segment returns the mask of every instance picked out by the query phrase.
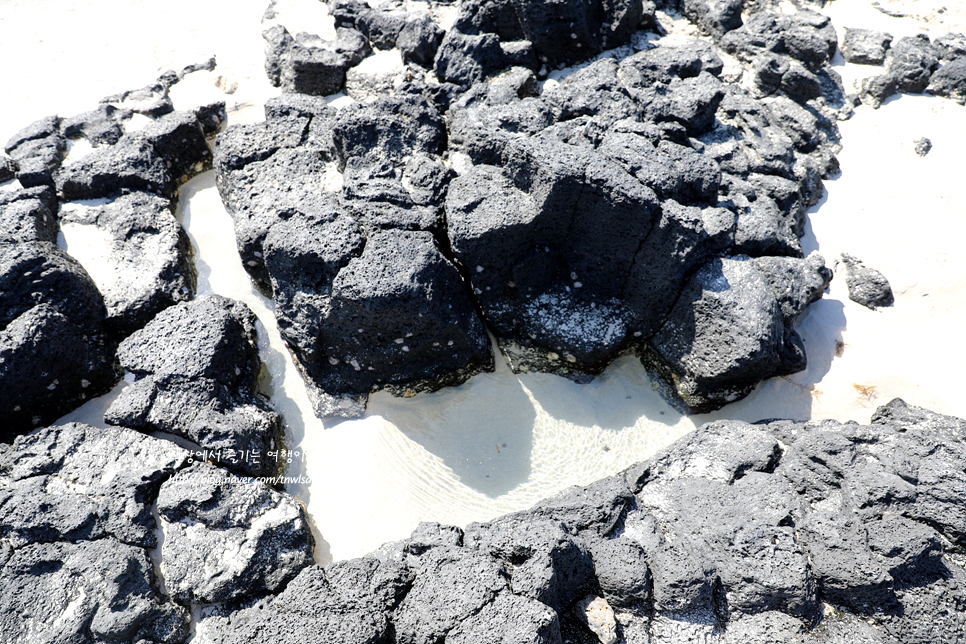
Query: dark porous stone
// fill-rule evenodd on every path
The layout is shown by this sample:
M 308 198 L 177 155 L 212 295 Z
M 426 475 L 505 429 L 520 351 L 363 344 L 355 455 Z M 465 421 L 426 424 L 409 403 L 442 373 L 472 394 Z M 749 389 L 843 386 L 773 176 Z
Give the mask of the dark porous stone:
M 742 4 L 739 0 L 683 0 L 683 9 L 685 16 L 691 21 L 696 24 L 704 31 L 718 38 L 727 32 L 742 26 L 742 20 L 741 16 Z
M 893 305 L 895 300 L 891 287 L 886 277 L 879 271 L 866 265 L 860 260 L 843 252 L 842 259 L 846 269 L 846 282 L 851 300 L 873 310 L 880 307 L 889 307 Z
M 684 126 L 690 136 L 698 136 L 707 132 L 713 126 L 716 112 L 725 94 L 724 87 L 719 79 L 708 72 L 703 72 L 696 77 L 683 79 L 674 79 L 666 86 L 659 84 L 650 89 L 645 89 L 637 92 L 635 97 L 641 103 L 645 117 L 656 122 L 674 121 Z
M 887 53 L 893 38 L 887 33 L 864 29 L 854 29 L 846 28 L 842 43 L 841 49 L 843 56 L 847 62 L 855 64 L 872 65 L 882 65 L 885 61 Z
M 631 539 L 620 537 L 612 539 L 590 541 L 589 547 L 594 566 L 595 574 L 604 596 L 610 605 L 616 608 L 631 608 L 646 609 L 652 599 L 652 582 L 649 564 L 649 555 L 639 543 Z
M 436 53 L 444 35 L 443 30 L 434 22 L 429 14 L 425 12 L 418 12 L 408 16 L 405 23 L 395 41 L 395 46 L 399 48 L 404 63 L 413 63 L 425 67 L 432 67 L 435 59 Z
M 593 577 L 593 562 L 584 540 L 569 533 L 566 523 L 524 515 L 512 515 L 484 525 L 472 524 L 467 527 L 464 537 L 465 545 L 513 564 L 509 574 L 512 593 L 535 599 L 561 613 L 590 590 Z
M 221 643 L 261 642 L 268 636 L 280 642 L 428 642 L 543 643 L 616 641 L 579 616 L 592 596 L 600 622 L 615 619 L 617 637 L 625 641 L 758 643 L 835 643 L 963 642 L 962 617 L 966 602 L 966 575 L 961 558 L 966 532 L 966 514 L 960 501 L 966 461 L 966 421 L 908 405 L 897 399 L 873 413 L 873 424 L 778 421 L 755 424 L 725 420 L 708 423 L 655 456 L 617 475 L 544 501 L 532 509 L 461 529 L 422 523 L 408 540 L 387 544 L 367 557 L 304 569 L 277 597 L 240 606 L 227 604 L 197 625 L 198 638 Z
M 943 65 L 931 75 L 929 85 L 925 91 L 940 96 L 951 98 L 961 105 L 966 104 L 966 52 L 957 58 Z
M 873 76 L 862 79 L 859 84 L 859 95 L 862 102 L 876 109 L 881 106 L 882 102 L 898 92 L 898 87 L 897 82 L 894 76 L 890 74 L 884 74 Z
M 687 41 L 686 45 L 674 47 L 661 47 L 643 50 L 620 61 L 620 79 L 629 87 L 641 88 L 655 82 L 665 82 L 672 76 L 687 78 L 698 76 L 704 70 L 716 76 L 720 75 L 724 64 L 712 45 L 703 40 L 695 38 Z
M 410 17 L 402 4 L 389 2 L 381 6 L 361 11 L 355 19 L 355 27 L 361 31 L 369 40 L 373 47 L 385 50 L 393 48 L 400 34 Z
M 191 111 L 179 111 L 162 116 L 138 132 L 137 136 L 146 140 L 163 159 L 169 175 L 179 185 L 196 175 L 212 167 L 212 154 L 206 139 L 206 132 L 196 113 Z
M 918 156 L 922 157 L 926 155 L 930 152 L 932 148 L 932 144 L 930 139 L 924 137 L 914 142 L 914 150 Z
M 698 412 L 714 408 L 719 401 L 733 401 L 745 396 L 763 375 L 780 373 L 784 334 L 781 311 L 772 288 L 753 261 L 745 256 L 712 260 L 697 270 L 684 288 L 681 296 L 669 314 L 665 324 L 648 343 L 658 360 L 652 365 L 690 409 Z M 745 311 L 756 311 L 754 316 L 747 315 Z
M 109 105 L 128 113 L 134 112 L 152 118 L 157 118 L 174 111 L 173 104 L 168 94 L 170 87 L 179 81 L 177 75 L 169 71 L 170 77 L 161 76 L 158 81 L 141 88 L 126 91 L 105 97 L 99 103 Z
M 198 464 L 178 473 L 161 486 L 157 506 L 164 537 L 161 566 L 168 591 L 175 601 L 184 605 L 217 602 L 278 592 L 304 568 L 312 563 L 313 540 L 304 509 L 295 497 L 272 490 L 264 483 L 255 479 L 237 477 L 211 465 Z
M 5 150 L 16 164 L 16 176 L 22 186 L 27 187 L 54 185 L 54 176 L 66 155 L 67 141 L 60 131 L 61 118 L 56 116 L 51 116 L 37 121 L 12 136 L 5 146 Z
M 383 330 L 374 299 L 349 303 L 344 295 L 367 281 L 382 284 L 381 266 L 391 240 L 432 239 L 442 264 L 457 270 L 467 321 L 479 315 L 516 372 L 540 370 L 587 382 L 620 354 L 636 351 L 678 391 L 683 368 L 645 348 L 673 316 L 692 320 L 700 303 L 681 297 L 698 268 L 724 256 L 791 257 L 797 268 L 775 266 L 774 284 L 752 263 L 760 289 L 746 339 L 763 353 L 704 381 L 697 403 L 707 411 L 745 394 L 765 376 L 785 375 L 805 367 L 804 343 L 792 328 L 795 317 L 824 290 L 824 273 L 801 258 L 806 209 L 822 198 L 822 179 L 838 170 L 838 118 L 845 116 L 845 89 L 829 63 L 838 43 L 830 19 L 810 10 L 787 14 L 754 5 L 743 20 L 739 4 L 695 1 L 662 9 L 679 10 L 714 37 L 639 50 L 619 49 L 539 87 L 552 69 L 590 59 L 605 48 L 625 44 L 658 7 L 630 2 L 467 0 L 444 37 L 428 16 L 392 1 L 376 7 L 352 0 L 331 0 L 336 27 L 378 48 L 401 47 L 412 67 L 392 95 L 339 108 L 305 108 L 270 106 L 265 124 L 232 128 L 216 142 L 217 183 L 233 219 L 242 261 L 260 288 L 274 293 L 280 328 L 308 380 L 318 414 L 359 414 L 366 393 L 383 387 L 404 395 L 462 380 L 481 366 L 447 354 L 446 368 L 429 373 L 408 337 Z M 338 46 L 306 33 L 293 37 L 276 27 L 267 33 L 269 77 L 284 75 L 283 60 L 299 47 L 336 52 Z M 732 70 L 725 74 L 722 49 L 756 66 L 756 85 L 742 90 Z M 433 67 L 440 84 L 430 83 L 417 65 L 427 65 L 437 42 Z M 386 300 L 404 298 L 398 285 L 386 288 Z M 399 317 L 409 308 L 381 302 Z M 396 343 L 403 355 L 385 358 Z M 388 372 L 378 376 L 374 355 Z
M 282 58 L 296 41 L 283 25 L 276 25 L 262 32 L 262 36 L 265 41 L 265 70 L 271 84 L 276 87 L 281 86 Z
M 893 581 L 884 564 L 869 548 L 868 528 L 856 519 L 832 512 L 815 511 L 811 513 L 798 529 L 799 538 L 806 544 L 822 595 L 859 613 L 885 612 L 898 604 L 892 587 Z
M 431 549 L 421 556 L 412 586 L 392 615 L 396 639 L 401 644 L 413 644 L 440 641 L 453 629 L 478 613 L 509 585 L 500 561 L 487 554 L 471 549 L 444 546 Z
M 332 123 L 332 135 L 340 163 L 343 167 L 350 157 L 368 157 L 396 162 L 415 152 L 434 154 L 441 152 L 445 146 L 445 128 L 443 120 L 436 108 L 424 99 L 410 95 L 397 97 L 382 97 L 370 103 L 355 103 L 340 110 Z
M 57 207 L 55 198 L 51 189 L 44 186 L 32 188 L 0 192 L 0 244 L 16 244 L 32 242 L 45 242 L 56 243 L 58 228 L 55 212 Z M 50 209 L 52 202 L 54 211 Z
M 546 605 L 538 601 L 512 593 L 502 592 L 494 601 L 483 608 L 480 612 L 461 623 L 447 634 L 445 641 L 452 644 L 507 644 L 511 642 L 525 642 L 529 644 L 562 644 L 558 613 Z
M 125 137 L 115 145 L 96 149 L 78 161 L 63 168 L 56 175 L 57 192 L 67 201 L 103 198 L 122 190 L 129 190 L 150 192 L 171 199 L 175 192 L 175 183 L 164 159 L 149 141 L 140 137 L 136 133 Z
M 341 89 L 345 81 L 346 58 L 325 49 L 295 45 L 282 58 L 282 70 L 280 76 L 280 85 L 285 92 L 299 93 L 320 96 L 324 96 L 336 93 Z
M 112 385 L 118 377 L 114 368 L 114 346 L 104 332 L 105 309 L 103 300 L 92 280 L 79 263 L 49 241 L 0 244 L 0 332 L 2 336 L 0 355 L 0 409 L 9 422 L 4 428 L 4 437 L 8 442 L 16 434 L 53 420 Z
M 0 456 L 0 478 L 4 484 L 0 504 L 3 508 L 3 517 L 0 521 L 0 535 L 18 549 L 28 544 L 80 540 L 90 541 L 108 537 L 127 544 L 148 548 L 156 547 L 155 521 L 150 507 L 163 481 L 185 466 L 190 453 L 170 442 L 153 438 L 122 428 L 96 429 L 86 425 L 72 423 L 68 425 L 44 428 L 17 438 L 10 450 Z
M 252 476 L 272 476 L 280 465 L 267 454 L 281 446 L 281 420 L 257 389 L 256 380 L 259 368 L 253 313 L 242 303 L 215 295 L 168 307 L 146 326 L 121 343 L 117 354 L 122 366 L 138 377 L 110 406 L 105 415 L 106 422 L 147 432 L 161 431 L 188 438 L 204 450 L 216 452 L 212 460 L 234 471 Z
M 266 241 L 266 257 L 279 303 L 276 311 L 282 333 L 316 386 L 327 394 L 360 396 L 385 387 L 399 388 L 400 393 L 434 386 L 433 381 L 460 381 L 482 368 L 489 368 L 492 360 L 488 339 L 454 266 L 441 254 L 437 242 L 429 232 L 374 231 L 364 243 L 351 221 L 343 218 L 314 233 L 321 242 L 308 247 L 314 270 L 307 272 L 291 259 L 293 253 L 306 251 L 293 247 L 291 227 L 279 226 Z M 325 398 L 320 391 L 317 407 Z
M 51 304 L 42 303 L 21 314 L 0 331 L 0 409 L 5 420 L 0 437 L 5 443 L 13 440 L 14 436 L 54 420 L 94 397 L 106 392 L 120 377 L 115 368 L 114 345 L 99 329 L 95 330 L 76 324 Z
M 376 164 L 366 163 L 365 159 L 354 157 L 349 160 L 343 174 L 343 204 L 367 231 L 378 229 L 418 230 L 437 232 L 442 230 L 442 211 L 436 205 L 439 200 L 429 195 L 422 200 L 426 205 L 416 204 L 411 193 L 402 182 L 402 173 L 387 163 Z M 428 161 L 432 157 L 424 156 Z
M 138 376 L 153 375 L 170 375 L 188 378 L 211 378 L 230 386 L 252 379 L 258 370 L 257 348 L 254 341 L 254 315 L 246 305 L 218 295 L 213 295 L 202 299 L 183 303 L 167 309 L 154 318 L 149 325 L 127 338 L 119 347 L 118 356 L 124 368 Z
M 434 61 L 434 71 L 441 81 L 454 83 L 463 86 L 469 86 L 484 80 L 491 75 L 506 67 L 511 66 L 505 55 L 497 36 L 490 33 L 475 35 L 467 35 L 452 28 L 443 38 L 438 48 Z
M 895 42 L 891 50 L 891 57 L 887 66 L 888 74 L 894 78 L 898 91 L 909 93 L 922 93 L 929 84 L 931 75 L 939 66 L 937 52 L 926 35 L 921 34 L 917 36 L 901 38 Z
M 106 538 L 93 541 L 36 544 L 17 549 L 0 571 L 0 626 L 7 641 L 84 642 L 99 644 L 119 642 L 149 642 L 153 644 L 182 644 L 189 636 L 189 610 L 170 603 L 158 590 L 158 583 L 152 563 L 144 550 Z
M 64 119 L 61 124 L 61 130 L 66 138 L 73 139 L 84 136 L 93 146 L 116 144 L 124 134 L 123 119 L 128 113 L 111 105 L 99 105 L 96 109 Z
M 324 212 L 330 209 L 333 195 L 319 189 L 320 176 L 326 171 L 326 162 L 336 158 L 331 129 L 332 111 L 324 105 L 324 99 L 300 95 L 284 95 L 266 103 L 266 122 L 261 124 L 233 126 L 217 136 L 215 142 L 216 184 L 223 201 L 233 218 L 237 245 L 246 271 L 263 291 L 271 292 L 271 281 L 264 263 L 263 243 L 271 227 L 283 219 L 294 215 Z
M 720 41 L 722 49 L 744 60 L 751 61 L 764 52 L 787 55 L 797 60 L 813 71 L 817 71 L 821 66 L 831 60 L 837 48 L 837 36 L 829 18 L 810 10 L 802 11 L 789 15 L 778 14 L 764 10 L 753 13 L 743 25 L 725 34 Z
M 73 210 L 66 206 L 61 211 L 61 223 L 84 227 L 93 227 L 110 239 L 110 246 L 105 251 L 106 259 L 102 274 L 112 276 L 108 283 L 99 284 L 107 310 L 107 324 L 126 335 L 145 325 L 158 313 L 167 307 L 190 298 L 194 291 L 193 268 L 189 260 L 190 243 L 185 232 L 173 215 L 170 202 L 151 193 L 131 192 L 103 206 Z
M 16 178 L 18 167 L 17 163 L 11 158 L 5 155 L 0 155 L 0 183 L 4 183 Z
M 333 564 L 325 568 L 310 566 L 304 569 L 278 595 L 252 607 L 201 621 L 198 631 L 205 633 L 213 644 L 235 644 L 264 642 L 267 638 L 279 644 L 304 644 L 309 633 L 312 641 L 321 644 L 373 644 L 387 640 L 390 624 L 387 613 L 395 607 L 399 598 L 407 592 L 412 581 L 412 573 L 403 566 L 367 557 Z

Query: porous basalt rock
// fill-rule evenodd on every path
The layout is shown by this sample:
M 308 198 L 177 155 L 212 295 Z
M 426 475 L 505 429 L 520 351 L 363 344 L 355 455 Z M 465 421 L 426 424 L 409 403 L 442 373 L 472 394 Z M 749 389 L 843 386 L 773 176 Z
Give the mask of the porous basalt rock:
M 161 486 L 157 501 L 164 542 L 161 549 L 161 566 L 168 590 L 175 601 L 183 605 L 219 602 L 280 591 L 301 570 L 312 563 L 313 542 L 304 509 L 294 497 L 274 491 L 259 480 L 235 476 L 211 465 L 197 464 L 176 474 Z
M 101 280 L 98 287 L 104 297 L 107 310 L 107 324 L 125 335 L 144 326 L 159 312 L 176 303 L 190 299 L 194 291 L 193 269 L 189 258 L 190 243 L 184 230 L 172 214 L 170 201 L 149 193 L 133 192 L 123 195 L 103 206 L 84 208 L 65 204 L 60 213 L 60 224 L 77 226 L 80 232 L 93 228 L 109 239 L 107 248 L 101 248 L 101 257 L 105 265 L 99 266 L 97 274 Z
M 118 356 L 122 367 L 135 376 L 134 382 L 122 391 L 105 413 L 106 422 L 145 431 L 161 431 L 181 436 L 195 443 L 205 455 L 200 460 L 211 460 L 234 471 L 253 476 L 270 476 L 276 473 L 280 463 L 269 455 L 281 447 L 281 420 L 257 389 L 257 378 L 260 366 L 254 329 L 255 316 L 245 304 L 215 295 L 168 307 L 142 329 L 132 334 L 119 345 Z
M 107 538 L 93 541 L 38 543 L 15 550 L 0 570 L 0 626 L 7 641 L 42 641 L 108 643 L 124 641 L 158 644 L 181 644 L 189 636 L 189 618 L 187 609 L 171 604 L 157 589 L 157 578 L 148 555 L 144 550 Z
M 0 193 L 0 244 L 14 244 L 38 241 L 56 243 L 58 230 L 56 214 L 57 200 L 52 189 L 46 186 L 42 186 Z
M 459 381 L 490 363 L 484 324 L 516 371 L 535 369 L 586 381 L 621 354 L 637 350 L 687 408 L 706 410 L 747 394 L 761 378 L 804 369 L 804 348 L 792 327 L 799 312 L 822 293 L 830 278 L 820 258 L 802 258 L 805 208 L 819 201 L 822 177 L 837 170 L 838 137 L 835 120 L 845 100 L 828 62 L 838 43 L 829 19 L 807 10 L 789 16 L 759 10 L 743 25 L 714 3 L 691 2 L 685 10 L 727 50 L 758 68 L 758 89 L 747 90 L 720 76 L 724 68 L 716 43 L 706 40 L 599 59 L 539 89 L 534 72 L 542 56 L 549 66 L 585 57 L 626 40 L 645 16 L 638 6 L 569 3 L 509 5 L 490 1 L 466 3 L 436 53 L 435 71 L 452 89 L 433 87 L 415 73 L 391 95 L 337 109 L 291 94 L 283 109 L 267 107 L 265 123 L 231 128 L 216 141 L 217 182 L 232 217 L 244 265 L 261 288 L 273 291 L 280 328 L 307 379 L 317 414 L 360 414 L 367 393 L 384 387 L 405 395 Z M 788 266 L 764 272 L 750 262 L 760 298 L 726 292 L 734 312 L 751 305 L 762 324 L 746 326 L 729 350 L 692 332 L 675 351 L 664 338 L 681 334 L 701 302 L 680 296 L 703 264 L 744 255 L 753 258 L 784 257 Z M 394 3 L 376 8 L 346 0 L 331 4 L 337 28 L 359 30 L 374 47 L 390 46 L 406 32 L 408 16 Z M 267 33 L 269 77 L 283 74 L 283 52 L 314 40 L 275 28 Z M 780 306 L 776 295 L 795 292 Z
M 151 506 L 163 481 L 185 466 L 189 457 L 188 452 L 170 442 L 154 439 L 124 428 L 95 429 L 85 425 L 74 423 L 68 425 L 45 428 L 17 438 L 9 451 L 0 456 L 0 477 L 3 481 L 3 491 L 0 495 L 3 517 L 0 521 L 0 536 L 18 549 L 28 544 L 64 541 L 89 541 L 109 537 L 123 543 L 148 548 L 156 547 L 155 520 L 151 513 Z
M 872 65 L 880 65 L 884 63 L 888 49 L 892 41 L 892 36 L 887 33 L 863 29 L 850 29 L 846 28 L 841 49 L 843 56 L 847 62 L 855 64 Z
M 275 592 L 311 561 L 312 540 L 303 508 L 293 496 L 271 490 L 263 481 L 235 476 L 212 465 L 192 463 L 200 456 L 172 442 L 123 428 L 99 428 L 73 423 L 34 430 L 0 451 L 0 608 L 0 622 L 9 641 L 28 641 L 41 636 L 53 641 L 106 643 L 121 641 L 180 644 L 189 637 L 189 604 Z
M 916 408 L 897 399 L 876 411 L 871 424 L 773 421 L 753 425 L 738 421 L 711 422 L 648 460 L 590 486 L 572 488 L 527 510 L 465 529 L 422 523 L 409 540 L 388 544 L 366 557 L 303 570 L 278 597 L 202 620 L 197 629 L 221 644 L 258 641 L 266 633 L 279 633 L 280 642 L 296 642 L 310 632 L 315 641 L 376 642 L 393 632 L 397 641 L 561 642 L 646 641 L 676 644 L 702 639 L 711 642 L 786 641 L 793 637 L 815 644 L 837 642 L 966 641 L 957 617 L 966 608 L 965 573 L 961 561 L 966 525 L 959 498 L 966 447 L 966 421 Z
M 867 266 L 860 260 L 844 252 L 841 257 L 846 269 L 846 282 L 851 300 L 873 310 L 880 307 L 888 307 L 893 305 L 895 299 L 890 285 L 887 278 L 878 270 Z
M 0 243 L 0 410 L 5 420 L 0 434 L 5 442 L 12 440 L 14 436 L 49 422 L 112 386 L 119 376 L 115 368 L 115 342 L 109 337 L 104 323 L 106 312 L 103 300 L 94 283 L 78 262 L 49 241 L 28 241 L 19 243 Z M 34 208 L 47 208 L 39 203 L 34 203 Z

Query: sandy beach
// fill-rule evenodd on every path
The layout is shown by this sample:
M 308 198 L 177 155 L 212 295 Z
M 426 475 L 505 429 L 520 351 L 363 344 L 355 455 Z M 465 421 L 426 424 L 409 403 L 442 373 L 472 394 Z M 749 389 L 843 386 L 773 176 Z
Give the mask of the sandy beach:
M 464 385 L 403 400 L 382 392 L 371 397 L 366 418 L 326 423 L 313 416 L 303 385 L 275 326 L 272 301 L 255 292 L 235 249 L 231 220 L 219 197 L 210 171 L 183 186 L 178 214 L 195 248 L 199 296 L 215 293 L 245 301 L 257 315 L 260 351 L 271 378 L 266 384 L 274 408 L 285 417 L 288 444 L 303 453 L 288 466 L 288 476 L 304 476 L 312 482 L 287 488 L 305 503 L 315 523 L 319 563 L 362 555 L 387 541 L 406 537 L 421 520 L 462 525 L 520 509 L 567 486 L 587 483 L 646 458 L 707 420 L 787 418 L 868 421 L 875 408 L 895 397 L 947 414 L 966 416 L 966 399 L 958 393 L 966 350 L 958 331 L 966 313 L 966 264 L 959 246 L 966 233 L 966 194 L 962 185 L 962 158 L 966 145 L 966 108 L 947 99 L 904 95 L 891 98 L 878 110 L 859 105 L 851 119 L 842 122 L 841 174 L 826 182 L 827 196 L 810 213 L 802 249 L 821 252 L 830 268 L 844 251 L 885 273 L 896 295 L 895 306 L 873 312 L 849 300 L 841 269 L 827 294 L 798 320 L 808 353 L 807 371 L 763 383 L 747 398 L 706 416 L 683 416 L 660 397 L 637 359 L 622 357 L 586 386 L 546 374 L 513 375 L 499 360 L 496 373 L 478 375 Z M 230 123 L 261 121 L 264 101 L 280 91 L 270 86 L 263 71 L 264 0 L 244 0 L 234 3 L 196 2 L 0 0 L 0 74 L 7 99 L 0 104 L 0 141 L 46 114 L 69 116 L 93 108 L 102 96 L 151 83 L 162 71 L 217 57 L 216 71 L 192 74 L 172 92 L 176 109 L 219 97 L 227 103 Z M 897 37 L 923 32 L 933 37 L 966 29 L 966 9 L 927 0 L 882 1 L 882 6 L 909 14 L 904 18 L 890 17 L 866 3 L 841 0 L 826 8 L 841 38 L 846 27 L 880 28 Z M 324 33 L 333 24 L 318 0 L 285 0 L 277 4 L 278 19 L 291 30 Z M 64 418 L 100 425 L 110 396 L 92 401 Z M 881 68 L 846 65 L 839 55 L 836 67 L 848 86 L 856 78 L 881 72 Z M 924 158 L 914 153 L 914 141 L 927 136 L 934 146 Z

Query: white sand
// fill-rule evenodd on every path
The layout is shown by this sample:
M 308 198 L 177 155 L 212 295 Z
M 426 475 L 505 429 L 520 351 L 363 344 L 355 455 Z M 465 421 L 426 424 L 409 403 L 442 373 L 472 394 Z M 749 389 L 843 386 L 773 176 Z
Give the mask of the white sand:
M 465 385 L 404 401 L 381 393 L 372 397 L 367 418 L 325 425 L 312 416 L 303 385 L 278 334 L 272 314 L 272 302 L 254 292 L 235 250 L 230 217 L 222 206 L 209 172 L 184 187 L 178 212 L 197 251 L 199 294 L 218 293 L 246 301 L 259 317 L 260 350 L 271 374 L 272 403 L 286 419 L 288 441 L 306 454 L 289 467 L 289 475 L 310 477 L 312 484 L 288 488 L 306 503 L 322 540 L 317 554 L 322 562 L 360 555 L 388 540 L 406 537 L 420 519 L 462 524 L 525 507 L 567 485 L 589 482 L 644 458 L 709 418 L 833 418 L 866 422 L 874 408 L 895 396 L 947 413 L 966 416 L 966 400 L 955 391 L 966 350 L 953 325 L 966 315 L 966 262 L 960 252 L 966 220 L 961 158 L 966 146 L 966 109 L 943 99 L 903 96 L 875 111 L 861 106 L 852 120 L 843 123 L 842 176 L 827 183 L 828 197 L 811 215 L 804 249 L 821 251 L 830 265 L 843 249 L 886 273 L 896 293 L 896 306 L 874 313 L 848 300 L 842 273 L 824 299 L 811 307 L 798 323 L 810 354 L 808 371 L 762 384 L 752 396 L 709 416 L 683 418 L 658 397 L 637 360 L 619 359 L 594 383 L 582 386 L 548 375 L 513 376 L 506 368 L 474 378 Z M 162 3 L 128 0 L 0 0 L 0 73 L 7 99 L 0 104 L 0 142 L 32 120 L 55 112 L 67 116 L 93 108 L 103 95 L 146 85 L 168 66 L 177 69 L 217 54 L 219 68 L 190 77 L 173 94 L 176 106 L 188 107 L 200 96 L 222 96 L 229 104 L 231 122 L 260 121 L 264 99 L 277 93 L 264 78 L 260 22 L 267 0 L 243 0 L 229 4 L 180 0 Z M 880 1 L 889 8 L 904 6 L 926 20 L 888 18 L 864 1 L 834 1 L 828 10 L 841 36 L 846 26 L 885 29 L 897 37 L 925 29 L 934 36 L 966 27 L 966 7 L 953 7 L 940 15 L 938 0 Z M 283 0 L 278 18 L 293 32 L 331 30 L 323 5 L 315 0 Z M 110 398 L 104 397 L 65 417 L 98 423 Z M 913 142 L 924 135 L 933 141 L 933 151 L 922 159 L 912 153 Z M 839 67 L 848 81 L 881 69 Z M 233 95 L 222 94 L 215 84 L 220 75 L 222 88 L 238 83 Z

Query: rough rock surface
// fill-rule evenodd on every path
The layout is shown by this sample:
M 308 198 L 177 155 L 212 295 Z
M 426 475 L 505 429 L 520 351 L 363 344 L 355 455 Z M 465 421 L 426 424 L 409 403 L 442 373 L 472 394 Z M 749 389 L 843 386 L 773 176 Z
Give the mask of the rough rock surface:
M 277 592 L 302 569 L 311 564 L 313 543 L 304 508 L 292 496 L 276 492 L 257 479 L 239 477 L 207 464 L 198 464 L 180 472 L 162 485 L 156 502 L 164 537 L 161 553 L 161 568 L 169 592 L 174 601 L 184 605 L 212 603 Z
M 40 543 L 16 549 L 0 570 L 0 626 L 5 642 L 85 642 L 93 644 L 107 644 L 121 641 L 157 644 L 180 644 L 189 636 L 188 611 L 167 601 L 157 590 L 157 579 L 149 557 L 144 550 L 106 538 L 92 541 Z
M 233 218 L 242 261 L 260 288 L 273 293 L 279 325 L 303 372 L 320 415 L 355 415 L 363 411 L 366 393 L 383 387 L 404 395 L 460 381 L 492 362 L 484 329 L 492 333 L 515 371 L 538 369 L 586 381 L 623 353 L 637 351 L 668 386 L 667 390 L 694 411 L 714 408 L 748 393 L 760 379 L 805 368 L 804 347 L 792 328 L 798 314 L 826 288 L 830 275 L 820 258 L 802 258 L 805 210 L 822 196 L 821 178 L 838 169 L 836 118 L 848 111 L 841 82 L 828 65 L 838 41 L 829 19 L 809 10 L 787 15 L 760 9 L 742 24 L 739 3 L 686 2 L 685 15 L 714 37 L 599 59 L 540 89 L 535 74 L 627 41 L 654 10 L 633 3 L 545 2 L 465 1 L 434 56 L 439 84 L 412 70 L 391 95 L 335 109 L 309 96 L 289 94 L 267 106 L 265 123 L 232 127 L 216 140 L 217 183 Z M 388 48 L 426 26 L 424 14 L 409 14 L 396 2 L 373 7 L 355 0 L 332 0 L 330 8 L 339 30 L 355 30 L 375 49 Z M 702 265 L 748 261 L 759 288 L 726 285 L 716 305 L 699 296 Z M 288 53 L 311 44 L 332 53 L 334 44 L 274 28 L 267 33 L 266 73 L 282 82 Z M 726 344 L 703 319 L 745 307 L 755 311 Z M 744 89 L 722 75 L 721 47 L 755 70 L 756 87 Z M 785 267 L 763 260 L 784 257 Z
M 0 192 L 0 244 L 15 244 L 38 241 L 56 243 L 58 229 L 56 217 L 57 203 L 53 190 L 45 186 Z
M 966 540 L 966 516 L 960 504 L 966 458 L 966 421 L 908 406 L 898 398 L 875 412 L 872 424 L 776 421 L 753 425 L 738 421 L 711 422 L 647 461 L 593 485 L 569 489 L 529 510 L 465 529 L 422 523 L 410 539 L 386 545 L 366 557 L 303 570 L 280 595 L 250 607 L 229 608 L 200 622 L 198 632 L 221 644 L 261 641 L 269 632 L 281 642 L 298 642 L 309 636 L 318 642 L 380 642 L 392 634 L 397 642 L 573 642 L 644 641 L 665 643 L 708 642 L 966 642 L 960 618 L 966 608 L 966 574 L 961 557 Z
M 125 335 L 141 328 L 165 308 L 191 298 L 194 291 L 192 268 L 189 257 L 190 243 L 184 230 L 172 214 L 170 201 L 149 193 L 133 192 L 123 195 L 103 206 L 71 209 L 68 204 L 61 208 L 61 225 L 72 224 L 84 230 L 93 230 L 110 240 L 108 248 L 102 248 L 97 276 L 105 276 L 97 286 L 104 297 L 107 310 L 107 324 Z
M 14 436 L 51 421 L 112 386 L 119 376 L 115 368 L 114 343 L 106 333 L 104 301 L 90 277 L 76 261 L 49 241 L 25 241 L 16 243 L 0 243 L 0 415 L 4 420 L 0 429 L 0 439 L 8 443 Z M 35 200 L 21 200 L 13 205 L 35 203 L 20 212 L 30 219 L 39 211 L 42 218 L 47 207 Z M 34 225 L 35 230 L 45 228 L 43 220 Z M 27 226 L 17 224 L 21 231 Z
M 268 105 L 265 125 L 231 129 L 215 141 L 219 190 L 235 219 L 236 235 L 246 267 L 256 280 L 268 282 L 277 302 L 276 315 L 281 330 L 308 381 L 318 414 L 360 414 L 359 399 L 377 388 L 397 388 L 402 393 L 458 382 L 492 364 L 489 342 L 458 271 L 442 252 L 440 200 L 450 176 L 438 156 L 444 141 L 444 125 L 436 108 L 423 97 L 391 97 L 343 108 L 337 115 L 320 100 L 286 100 Z M 345 169 L 343 198 L 318 190 L 319 179 L 337 166 Z M 266 177 L 274 177 L 267 192 L 263 187 Z
M 863 102 L 877 108 L 884 100 L 898 92 L 909 93 L 927 92 L 952 99 L 961 104 L 966 103 L 966 50 L 962 34 L 951 33 L 932 42 L 926 34 L 902 38 L 894 43 L 885 61 L 886 69 L 884 74 L 863 79 L 858 86 L 859 96 Z
M 157 524 L 151 508 L 164 481 L 186 465 L 190 454 L 179 446 L 125 429 L 99 429 L 75 423 L 45 428 L 20 437 L 0 455 L 0 539 L 9 552 L 0 558 L 0 618 L 4 641 L 112 642 L 123 641 L 180 644 L 188 635 L 188 613 L 159 592 L 159 581 L 147 549 L 157 546 Z
M 311 561 L 312 540 L 303 508 L 293 496 L 271 490 L 263 481 L 237 477 L 208 464 L 192 464 L 197 455 L 171 442 L 123 428 L 100 429 L 75 423 L 35 430 L 0 450 L 0 624 L 3 628 L 2 641 L 119 642 L 182 644 L 189 636 L 189 604 L 275 592 Z
M 63 160 L 67 150 L 67 140 L 60 131 L 61 118 L 57 116 L 50 116 L 33 123 L 11 137 L 4 149 L 17 166 L 16 176 L 22 186 L 26 188 L 45 185 L 53 186 L 54 175 Z
M 892 41 L 892 36 L 887 33 L 863 29 L 850 29 L 846 28 L 841 47 L 843 56 L 847 62 L 855 64 L 872 65 L 882 65 L 885 61 L 887 52 Z
M 156 546 L 155 523 L 150 507 L 163 481 L 187 463 L 189 452 L 169 442 L 153 439 L 123 428 L 95 429 L 85 425 L 73 424 L 42 429 L 17 438 L 10 451 L 0 455 L 0 476 L 3 482 L 0 494 L 0 536 L 17 549 L 28 544 L 62 541 L 94 540 L 108 537 L 127 544 L 149 548 Z
M 281 447 L 281 420 L 257 389 L 257 378 L 260 366 L 254 328 L 255 316 L 245 304 L 214 295 L 166 308 L 146 326 L 123 341 L 118 348 L 119 363 L 136 378 L 115 400 L 105 414 L 106 422 L 145 431 L 160 431 L 182 436 L 200 447 L 204 457 L 235 471 L 253 476 L 272 476 L 280 465 L 268 455 Z
M 866 265 L 860 260 L 848 254 L 842 253 L 842 261 L 846 267 L 846 281 L 850 299 L 873 310 L 880 307 L 888 307 L 894 305 L 894 296 L 890 285 L 886 277 L 879 271 Z

